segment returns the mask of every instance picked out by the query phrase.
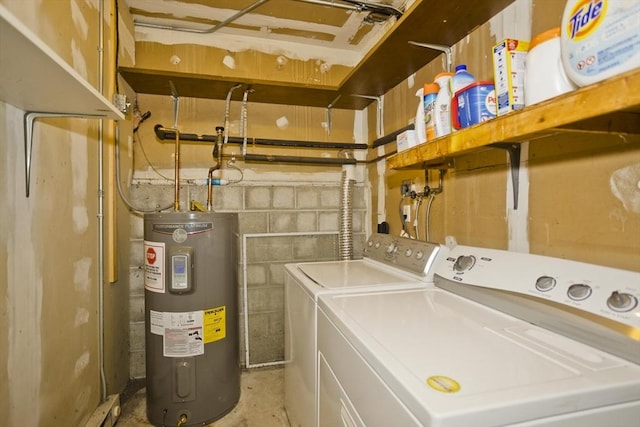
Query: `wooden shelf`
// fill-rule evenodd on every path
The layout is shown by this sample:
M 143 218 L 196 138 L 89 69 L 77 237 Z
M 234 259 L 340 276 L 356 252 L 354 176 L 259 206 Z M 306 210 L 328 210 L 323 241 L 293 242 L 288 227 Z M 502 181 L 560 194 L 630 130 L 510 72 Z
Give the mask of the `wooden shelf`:
M 491 120 L 417 146 L 389 157 L 386 164 L 393 169 L 413 169 L 450 164 L 450 160 L 457 156 L 490 148 L 491 143 L 517 143 L 563 133 L 592 132 L 627 134 L 640 134 L 640 68 L 603 81 L 503 116 Z
M 254 90 L 250 97 L 250 102 L 255 102 L 322 107 L 327 107 L 340 97 L 332 106 L 339 109 L 351 109 L 360 110 L 368 106 L 374 100 L 351 95 L 381 96 L 440 55 L 440 51 L 417 47 L 407 43 L 411 41 L 434 44 L 450 47 L 511 4 L 515 0 L 493 0 L 489 1 L 467 0 L 444 1 L 416 0 L 385 36 L 337 87 L 312 87 L 301 84 L 225 78 L 215 76 L 121 67 L 119 72 L 136 93 L 171 95 L 169 80 L 174 83 L 180 96 L 216 99 L 225 99 L 229 88 L 238 83 L 251 85 Z M 235 91 L 234 99 L 242 96 L 242 91 Z
M 67 114 L 79 116 L 93 116 L 118 120 L 125 119 L 123 115 L 104 97 L 7 9 L 0 3 L 0 100 L 27 112 L 41 112 Z

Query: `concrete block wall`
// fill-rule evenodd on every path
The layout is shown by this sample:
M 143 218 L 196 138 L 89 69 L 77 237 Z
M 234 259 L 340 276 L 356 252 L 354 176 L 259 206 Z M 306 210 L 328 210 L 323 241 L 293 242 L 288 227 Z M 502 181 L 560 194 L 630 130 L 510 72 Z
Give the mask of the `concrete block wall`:
M 238 290 L 240 313 L 240 345 L 241 363 L 246 367 L 244 292 L 246 271 L 248 340 L 249 344 L 249 362 L 251 366 L 281 362 L 284 357 L 284 264 L 291 262 L 333 260 L 338 258 L 338 223 L 342 190 L 340 183 L 332 184 L 260 185 L 252 184 L 213 188 L 213 210 L 220 212 L 237 212 L 239 221 Z M 143 217 L 132 213 L 131 228 L 130 291 L 130 368 L 132 378 L 143 378 L 145 374 L 144 340 Z M 132 204 L 141 209 L 169 205 L 173 198 L 173 185 L 145 183 L 133 185 L 130 190 Z M 360 258 L 366 237 L 365 224 L 367 216 L 365 188 L 361 185 L 355 185 L 352 198 L 354 241 L 354 258 Z M 183 185 L 180 190 L 182 208 L 188 207 L 191 199 L 206 205 L 207 189 L 202 185 Z

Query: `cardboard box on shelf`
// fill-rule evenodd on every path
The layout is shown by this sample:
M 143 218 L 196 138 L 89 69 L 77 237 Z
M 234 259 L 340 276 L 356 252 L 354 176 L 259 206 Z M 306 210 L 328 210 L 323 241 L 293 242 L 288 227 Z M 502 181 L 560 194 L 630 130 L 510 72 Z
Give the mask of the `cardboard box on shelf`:
M 396 139 L 397 145 L 397 151 L 400 152 L 408 149 L 417 145 L 417 140 L 415 130 L 407 130 L 397 135 Z
M 525 107 L 524 93 L 525 58 L 529 49 L 529 41 L 525 41 L 512 39 L 506 39 L 493 47 L 493 53 L 494 75 L 497 105 L 497 115 L 499 116 L 515 110 L 521 109 Z

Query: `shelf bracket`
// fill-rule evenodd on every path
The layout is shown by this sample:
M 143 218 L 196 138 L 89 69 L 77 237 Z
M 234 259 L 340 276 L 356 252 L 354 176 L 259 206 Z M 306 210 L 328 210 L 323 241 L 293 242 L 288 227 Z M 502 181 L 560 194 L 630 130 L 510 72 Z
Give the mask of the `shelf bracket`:
M 506 150 L 509 156 L 510 168 L 513 191 L 513 202 L 514 204 L 513 209 L 518 210 L 519 184 L 519 176 L 521 153 L 521 145 L 518 143 L 493 143 L 488 146 Z
M 43 118 L 106 118 L 107 114 L 87 114 L 65 113 L 33 112 L 26 112 L 23 117 L 24 135 L 25 160 L 26 197 L 28 198 L 30 193 L 30 183 L 31 161 L 32 153 L 33 129 L 35 120 Z
M 384 102 L 383 104 L 384 95 L 380 96 L 373 96 L 352 94 L 351 96 L 356 97 L 375 100 L 377 103 L 377 114 L 376 118 L 377 128 L 377 137 L 380 138 L 384 135 L 383 116 L 384 118 Z
M 409 44 L 419 47 L 422 47 L 440 51 L 444 53 L 446 57 L 446 72 L 451 72 L 453 62 L 453 58 L 452 49 L 450 46 L 434 44 L 417 42 L 413 41 L 408 41 Z
M 331 135 L 332 119 L 332 109 L 333 107 L 341 97 L 341 94 L 337 94 L 339 95 L 326 107 L 326 129 L 327 135 Z

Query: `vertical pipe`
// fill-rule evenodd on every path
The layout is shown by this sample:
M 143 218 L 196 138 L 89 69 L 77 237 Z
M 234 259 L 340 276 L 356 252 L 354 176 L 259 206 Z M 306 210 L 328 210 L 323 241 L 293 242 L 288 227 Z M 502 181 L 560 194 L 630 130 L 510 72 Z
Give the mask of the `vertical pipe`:
M 100 373 L 101 395 L 101 402 L 105 402 L 107 395 L 107 388 L 104 361 L 104 270 L 105 266 L 104 241 L 104 188 L 103 167 L 104 133 L 103 120 L 100 120 L 98 124 L 98 224 L 99 231 L 98 242 L 98 258 L 99 262 L 98 273 L 98 318 L 99 340 L 99 359 Z M 99 0 L 99 23 L 98 90 L 102 95 L 104 88 L 104 70 L 104 0 Z
M 174 187 L 174 209 L 177 213 L 180 209 L 179 190 L 179 178 L 180 156 L 180 134 L 177 128 L 172 129 L 175 133 L 175 151 L 174 160 L 175 158 L 174 167 L 174 180 L 175 178 Z

